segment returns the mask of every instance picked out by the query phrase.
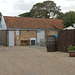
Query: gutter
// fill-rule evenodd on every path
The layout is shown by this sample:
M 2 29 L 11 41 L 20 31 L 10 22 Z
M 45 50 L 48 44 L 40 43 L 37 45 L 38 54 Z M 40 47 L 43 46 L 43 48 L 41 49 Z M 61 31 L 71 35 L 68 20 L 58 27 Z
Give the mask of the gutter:
M 46 30 L 57 30 L 57 29 L 31 29 L 19 28 L 8 28 L 5 30 L 43 30 L 41 31 Z M 59 29 L 58 30 L 62 30 L 63 29 Z

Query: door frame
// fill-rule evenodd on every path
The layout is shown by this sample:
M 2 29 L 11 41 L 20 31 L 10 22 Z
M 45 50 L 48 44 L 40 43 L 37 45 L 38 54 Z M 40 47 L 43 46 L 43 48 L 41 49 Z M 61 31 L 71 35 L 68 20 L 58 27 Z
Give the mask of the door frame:
M 36 38 L 30 38 L 30 46 L 31 44 L 31 40 L 35 40 L 35 46 L 36 44 Z

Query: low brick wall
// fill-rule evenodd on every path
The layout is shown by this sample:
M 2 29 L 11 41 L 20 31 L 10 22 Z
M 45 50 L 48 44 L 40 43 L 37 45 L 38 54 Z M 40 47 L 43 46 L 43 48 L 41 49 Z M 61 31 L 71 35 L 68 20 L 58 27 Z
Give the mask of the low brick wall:
M 5 45 L 6 47 L 7 43 L 7 39 L 6 41 L 7 37 L 6 32 L 5 30 L 0 30 L 0 45 Z

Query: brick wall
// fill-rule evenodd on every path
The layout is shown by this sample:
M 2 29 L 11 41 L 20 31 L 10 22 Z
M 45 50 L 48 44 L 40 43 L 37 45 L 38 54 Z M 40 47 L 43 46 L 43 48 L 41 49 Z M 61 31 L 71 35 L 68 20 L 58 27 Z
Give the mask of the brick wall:
M 49 30 L 47 34 L 50 35 L 58 35 L 58 30 Z
M 6 38 L 7 40 L 6 31 L 5 30 L 1 31 L 3 30 L 0 30 L 0 45 L 7 45 L 6 41 L 7 43 L 7 41 Z
M 21 40 L 30 40 L 30 38 L 36 38 L 37 38 L 37 34 L 37 32 L 35 31 L 29 31 L 31 30 L 28 31 L 24 30 L 26 31 L 22 30 L 21 30 L 19 35 L 16 36 L 16 45 L 20 46 L 21 44 Z M 36 41 L 37 43 L 37 39 L 36 39 Z
M 25 30 L 21 30 L 19 34 L 19 35 L 16 36 L 16 45 L 19 46 L 21 45 L 21 40 L 30 40 L 30 38 L 36 38 L 36 44 L 37 42 L 37 31 L 33 30 L 25 31 L 27 30 L 23 31 Z M 47 35 L 58 35 L 58 30 L 48 30 L 50 31 L 46 31 L 45 34 L 45 35 L 49 34 Z M 46 39 L 46 36 L 45 37 Z

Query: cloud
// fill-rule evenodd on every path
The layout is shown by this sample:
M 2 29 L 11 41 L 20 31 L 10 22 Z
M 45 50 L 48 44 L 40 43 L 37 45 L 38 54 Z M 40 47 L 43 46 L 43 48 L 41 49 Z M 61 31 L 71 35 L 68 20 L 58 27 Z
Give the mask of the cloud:
M 32 5 L 32 3 L 28 1 L 20 0 L 17 2 L 13 3 L 13 9 L 16 10 L 28 10 L 26 11 L 30 10 L 30 9 Z
M 75 1 L 67 1 L 65 2 L 64 3 L 64 7 L 62 4 L 62 8 L 63 12 L 71 11 L 75 11 Z
M 17 1 L 13 3 L 13 9 L 18 10 L 30 10 L 35 3 L 36 5 L 36 3 L 44 1 L 45 0 L 15 0 Z
M 64 0 L 67 1 L 75 1 L 75 0 Z
M 13 7 L 12 8 L 14 9 L 15 13 L 21 14 L 22 13 L 30 11 L 34 4 L 38 3 L 39 2 L 43 2 L 43 0 L 16 0 L 10 1 L 8 0 L 9 3 L 14 5 L 12 5 Z
M 0 0 L 0 12 L 2 12 L 2 14 L 8 16 L 8 15 L 13 16 L 19 15 L 19 14 L 30 11 L 30 10 L 35 3 L 36 5 L 36 3 L 45 1 L 47 0 Z M 58 5 L 56 6 L 61 6 L 62 11 L 65 12 L 71 10 L 75 11 L 75 0 L 52 0 Z
M 57 5 L 58 7 L 59 5 L 63 13 L 64 12 L 71 11 L 75 11 L 75 0 L 53 0 Z

